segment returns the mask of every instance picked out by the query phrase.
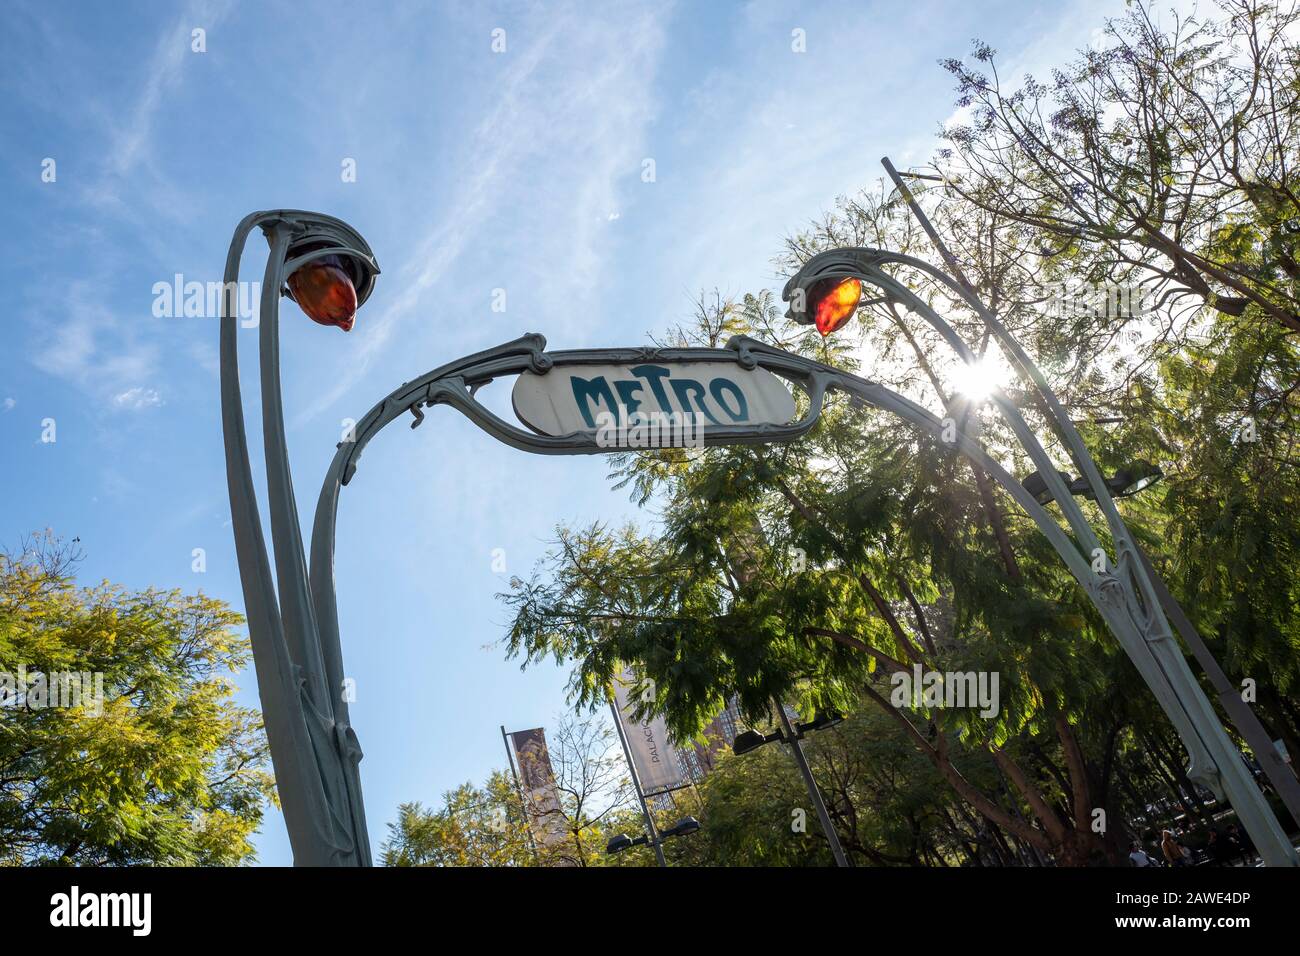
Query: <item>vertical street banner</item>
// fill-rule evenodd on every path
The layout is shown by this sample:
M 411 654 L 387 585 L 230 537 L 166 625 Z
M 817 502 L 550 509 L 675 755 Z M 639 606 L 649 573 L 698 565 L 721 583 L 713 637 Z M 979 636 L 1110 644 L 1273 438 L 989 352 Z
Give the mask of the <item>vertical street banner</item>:
M 687 786 L 690 781 L 684 776 L 675 746 L 670 742 L 665 722 L 661 716 L 655 716 L 645 721 L 638 721 L 634 715 L 638 701 L 632 695 L 637 679 L 632 668 L 625 668 L 620 678 L 614 681 L 616 709 L 644 794 L 654 794 Z
M 534 839 L 540 847 L 549 848 L 563 844 L 567 838 L 566 824 L 542 727 L 508 734 L 518 766 L 523 799 Z

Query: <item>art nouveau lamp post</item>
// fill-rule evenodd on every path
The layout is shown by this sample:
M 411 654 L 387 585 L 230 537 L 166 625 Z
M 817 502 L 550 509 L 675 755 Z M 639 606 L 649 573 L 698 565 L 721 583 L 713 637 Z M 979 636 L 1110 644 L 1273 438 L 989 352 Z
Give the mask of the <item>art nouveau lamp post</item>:
M 1138 550 L 1112 499 L 1117 490 L 1107 486 L 1083 441 L 1039 369 L 970 287 L 920 259 L 877 249 L 845 247 L 813 256 L 787 284 L 782 297 L 792 304 L 788 316 L 814 326 L 828 336 L 855 316 L 866 285 L 890 302 L 928 322 L 968 366 L 977 360 L 969 346 L 932 307 L 886 270 L 890 266 L 914 269 L 932 278 L 979 315 L 1029 386 L 1038 392 L 1082 477 L 1079 482 L 1102 511 L 1113 545 L 1113 555 L 1106 552 L 1062 476 L 1011 400 L 998 388 L 989 396 L 1038 470 L 1038 495 L 1030 495 L 999 466 L 985 467 L 1029 512 L 1091 599 L 1175 726 L 1190 755 L 1189 778 L 1228 798 L 1268 865 L 1298 865 L 1295 852 L 1182 655 Z M 956 426 L 957 445 L 977 462 L 984 457 L 977 439 Z M 900 396 L 890 394 L 887 402 L 871 401 L 879 407 L 906 406 L 913 421 L 926 412 Z M 1058 504 L 1074 537 L 1068 536 L 1040 507 L 1051 500 Z M 855 377 L 845 376 L 850 393 L 866 394 Z
M 286 446 L 279 369 L 279 301 L 282 295 L 293 298 L 313 321 L 350 331 L 357 308 L 369 297 L 379 270 L 368 245 L 350 226 L 332 217 L 292 209 L 252 213 L 237 228 L 227 256 L 220 336 L 221 405 L 231 515 L 262 709 L 281 805 L 297 865 L 370 865 L 358 766 L 362 753 L 350 723 L 336 626 L 321 635 L 309 580 Z M 259 340 L 263 442 L 275 566 L 274 577 L 265 544 L 250 467 L 239 379 L 236 304 L 239 263 L 248 234 L 259 227 L 271 245 L 261 292 Z M 333 604 L 332 573 L 328 581 L 314 582 Z

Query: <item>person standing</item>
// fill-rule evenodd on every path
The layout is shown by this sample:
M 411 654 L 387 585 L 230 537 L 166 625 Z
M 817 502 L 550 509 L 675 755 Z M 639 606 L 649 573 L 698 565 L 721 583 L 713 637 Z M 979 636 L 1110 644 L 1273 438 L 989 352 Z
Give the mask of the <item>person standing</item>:
M 1164 830 L 1162 833 L 1161 850 L 1168 866 L 1175 867 L 1182 867 L 1188 865 L 1184 850 L 1171 830 Z
M 1131 845 L 1131 850 L 1129 857 L 1132 865 L 1139 868 L 1146 867 L 1155 866 L 1156 864 L 1145 851 L 1140 842 L 1134 841 Z
M 1248 836 L 1235 822 L 1229 824 L 1227 829 L 1228 835 L 1234 845 L 1234 849 L 1242 858 L 1245 866 L 1251 866 L 1254 860 L 1255 846 Z
M 1210 831 L 1206 848 L 1207 853 L 1215 866 L 1230 866 L 1236 851 L 1227 837 L 1223 836 L 1216 827 Z

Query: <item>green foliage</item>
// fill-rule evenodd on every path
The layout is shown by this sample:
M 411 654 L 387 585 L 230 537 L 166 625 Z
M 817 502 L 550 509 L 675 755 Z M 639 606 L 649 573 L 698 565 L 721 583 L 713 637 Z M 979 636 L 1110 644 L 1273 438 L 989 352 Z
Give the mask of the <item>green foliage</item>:
M 608 826 L 631 804 L 630 782 L 622 754 L 607 723 L 590 718 L 567 718 L 548 733 L 548 751 L 555 787 L 553 804 L 542 800 L 527 809 L 510 771 L 493 771 L 482 788 L 469 783 L 444 794 L 440 807 L 430 810 L 415 802 L 401 805 L 397 821 L 388 823 L 389 835 L 380 853 L 385 866 L 603 866 L 611 860 L 605 853 Z
M 62 672 L 102 674 L 103 709 L 84 696 L 79 707 L 46 707 L 28 685 L 0 706 L 0 862 L 15 864 L 136 865 L 234 865 L 254 859 L 249 838 L 261 823 L 265 801 L 275 796 L 259 713 L 234 704 L 229 674 L 246 664 L 248 642 L 235 631 L 243 620 L 219 600 L 151 590 L 132 592 L 109 585 L 78 591 L 69 572 L 76 556 L 48 536 L 30 539 L 18 555 L 0 555 L 0 672 L 16 678 L 24 667 L 29 680 Z
M 536 862 L 518 794 L 506 773 L 494 771 L 483 788 L 467 783 L 445 794 L 438 810 L 427 810 L 417 802 L 400 805 L 397 821 L 388 824 L 389 836 L 380 853 L 384 866 L 531 866 Z
M 845 728 L 872 729 L 848 749 L 865 769 L 843 788 L 845 807 L 872 806 L 843 827 L 843 837 L 869 862 L 1123 861 L 1127 838 L 1173 810 L 1207 821 L 1206 808 L 1184 773 L 1182 747 L 1135 670 L 1043 534 L 988 478 L 947 447 L 882 414 L 831 399 L 817 427 L 790 445 L 624 455 L 614 478 L 655 515 L 644 527 L 559 527 L 554 551 L 502 599 L 511 610 L 510 654 L 573 663 L 572 695 L 579 707 L 602 704 L 614 674 L 631 661 L 656 691 L 644 709 L 662 714 L 679 740 L 692 739 L 733 698 L 752 724 L 765 722 L 774 700 L 855 714 Z M 1300 121 L 1298 12 L 1249 2 L 1223 2 L 1216 17 L 1162 22 L 1140 3 L 1045 83 L 1002 86 L 991 48 L 978 44 L 972 61 L 947 61 L 969 122 L 948 127 L 939 186 L 912 184 L 970 284 L 1035 358 L 1104 475 L 1143 461 L 1159 464 L 1166 480 L 1120 506 L 1133 532 L 1235 681 L 1254 680 L 1267 729 L 1300 754 L 1298 449 L 1300 290 L 1296 121 Z M 1012 476 L 1035 470 L 1003 417 L 955 393 L 955 355 L 935 330 L 886 301 L 870 298 L 833 342 L 783 321 L 768 292 L 734 301 L 701 299 L 693 324 L 675 329 L 671 344 L 715 345 L 728 334 L 747 334 L 866 376 L 979 431 L 989 453 Z M 703 786 L 708 834 L 675 852 L 712 862 L 812 864 L 821 852 L 790 841 L 780 818 L 799 794 L 774 753 L 721 762 Z M 778 264 L 790 272 L 824 249 L 863 244 L 933 259 L 935 251 L 896 191 L 847 197 L 786 243 Z M 1004 375 L 1001 384 L 1059 467 L 1077 473 L 1033 389 L 1012 375 L 981 315 L 922 271 L 902 267 L 893 274 Z M 890 700 L 891 676 L 914 668 L 999 674 L 998 714 Z M 1064 286 L 1128 294 L 1102 308 L 1062 308 Z M 887 767 L 907 769 L 865 803 L 849 797 Z M 1091 831 L 1089 811 L 1103 807 L 1112 821 L 1104 840 Z M 1097 530 L 1105 527 L 1094 504 L 1082 503 Z
M 964 865 L 996 861 L 1002 852 L 989 829 L 970 825 L 957 798 L 946 789 L 942 778 L 888 719 L 872 708 L 833 728 L 808 735 L 803 744 L 845 852 L 856 865 Z M 834 862 L 805 786 L 789 751 L 784 746 L 770 745 L 739 757 L 722 752 L 712 773 L 699 784 L 701 830 L 687 839 L 672 841 L 667 846 L 673 864 L 724 866 L 830 866 Z M 964 768 L 977 780 L 994 772 L 988 760 Z

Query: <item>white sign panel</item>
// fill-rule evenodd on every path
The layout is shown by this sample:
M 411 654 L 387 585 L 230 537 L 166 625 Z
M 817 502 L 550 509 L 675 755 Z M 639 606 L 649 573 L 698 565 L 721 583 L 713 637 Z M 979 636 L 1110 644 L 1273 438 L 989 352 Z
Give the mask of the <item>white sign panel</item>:
M 601 445 L 632 447 L 674 447 L 694 445 L 710 427 L 790 423 L 796 412 L 793 396 L 780 378 L 761 368 L 747 369 L 730 362 L 664 362 L 633 365 L 586 365 L 555 368 L 543 375 L 525 372 L 518 377 L 512 395 L 515 412 L 523 423 L 541 434 L 556 436 L 578 433 L 594 434 Z
M 635 676 L 631 670 L 625 670 L 621 679 L 614 681 L 616 710 L 634 762 L 643 793 L 654 793 L 686 786 L 689 782 L 683 774 L 676 749 L 670 741 L 665 723 L 660 715 L 642 723 L 634 718 L 637 701 L 629 699 L 629 693 L 635 686 Z

